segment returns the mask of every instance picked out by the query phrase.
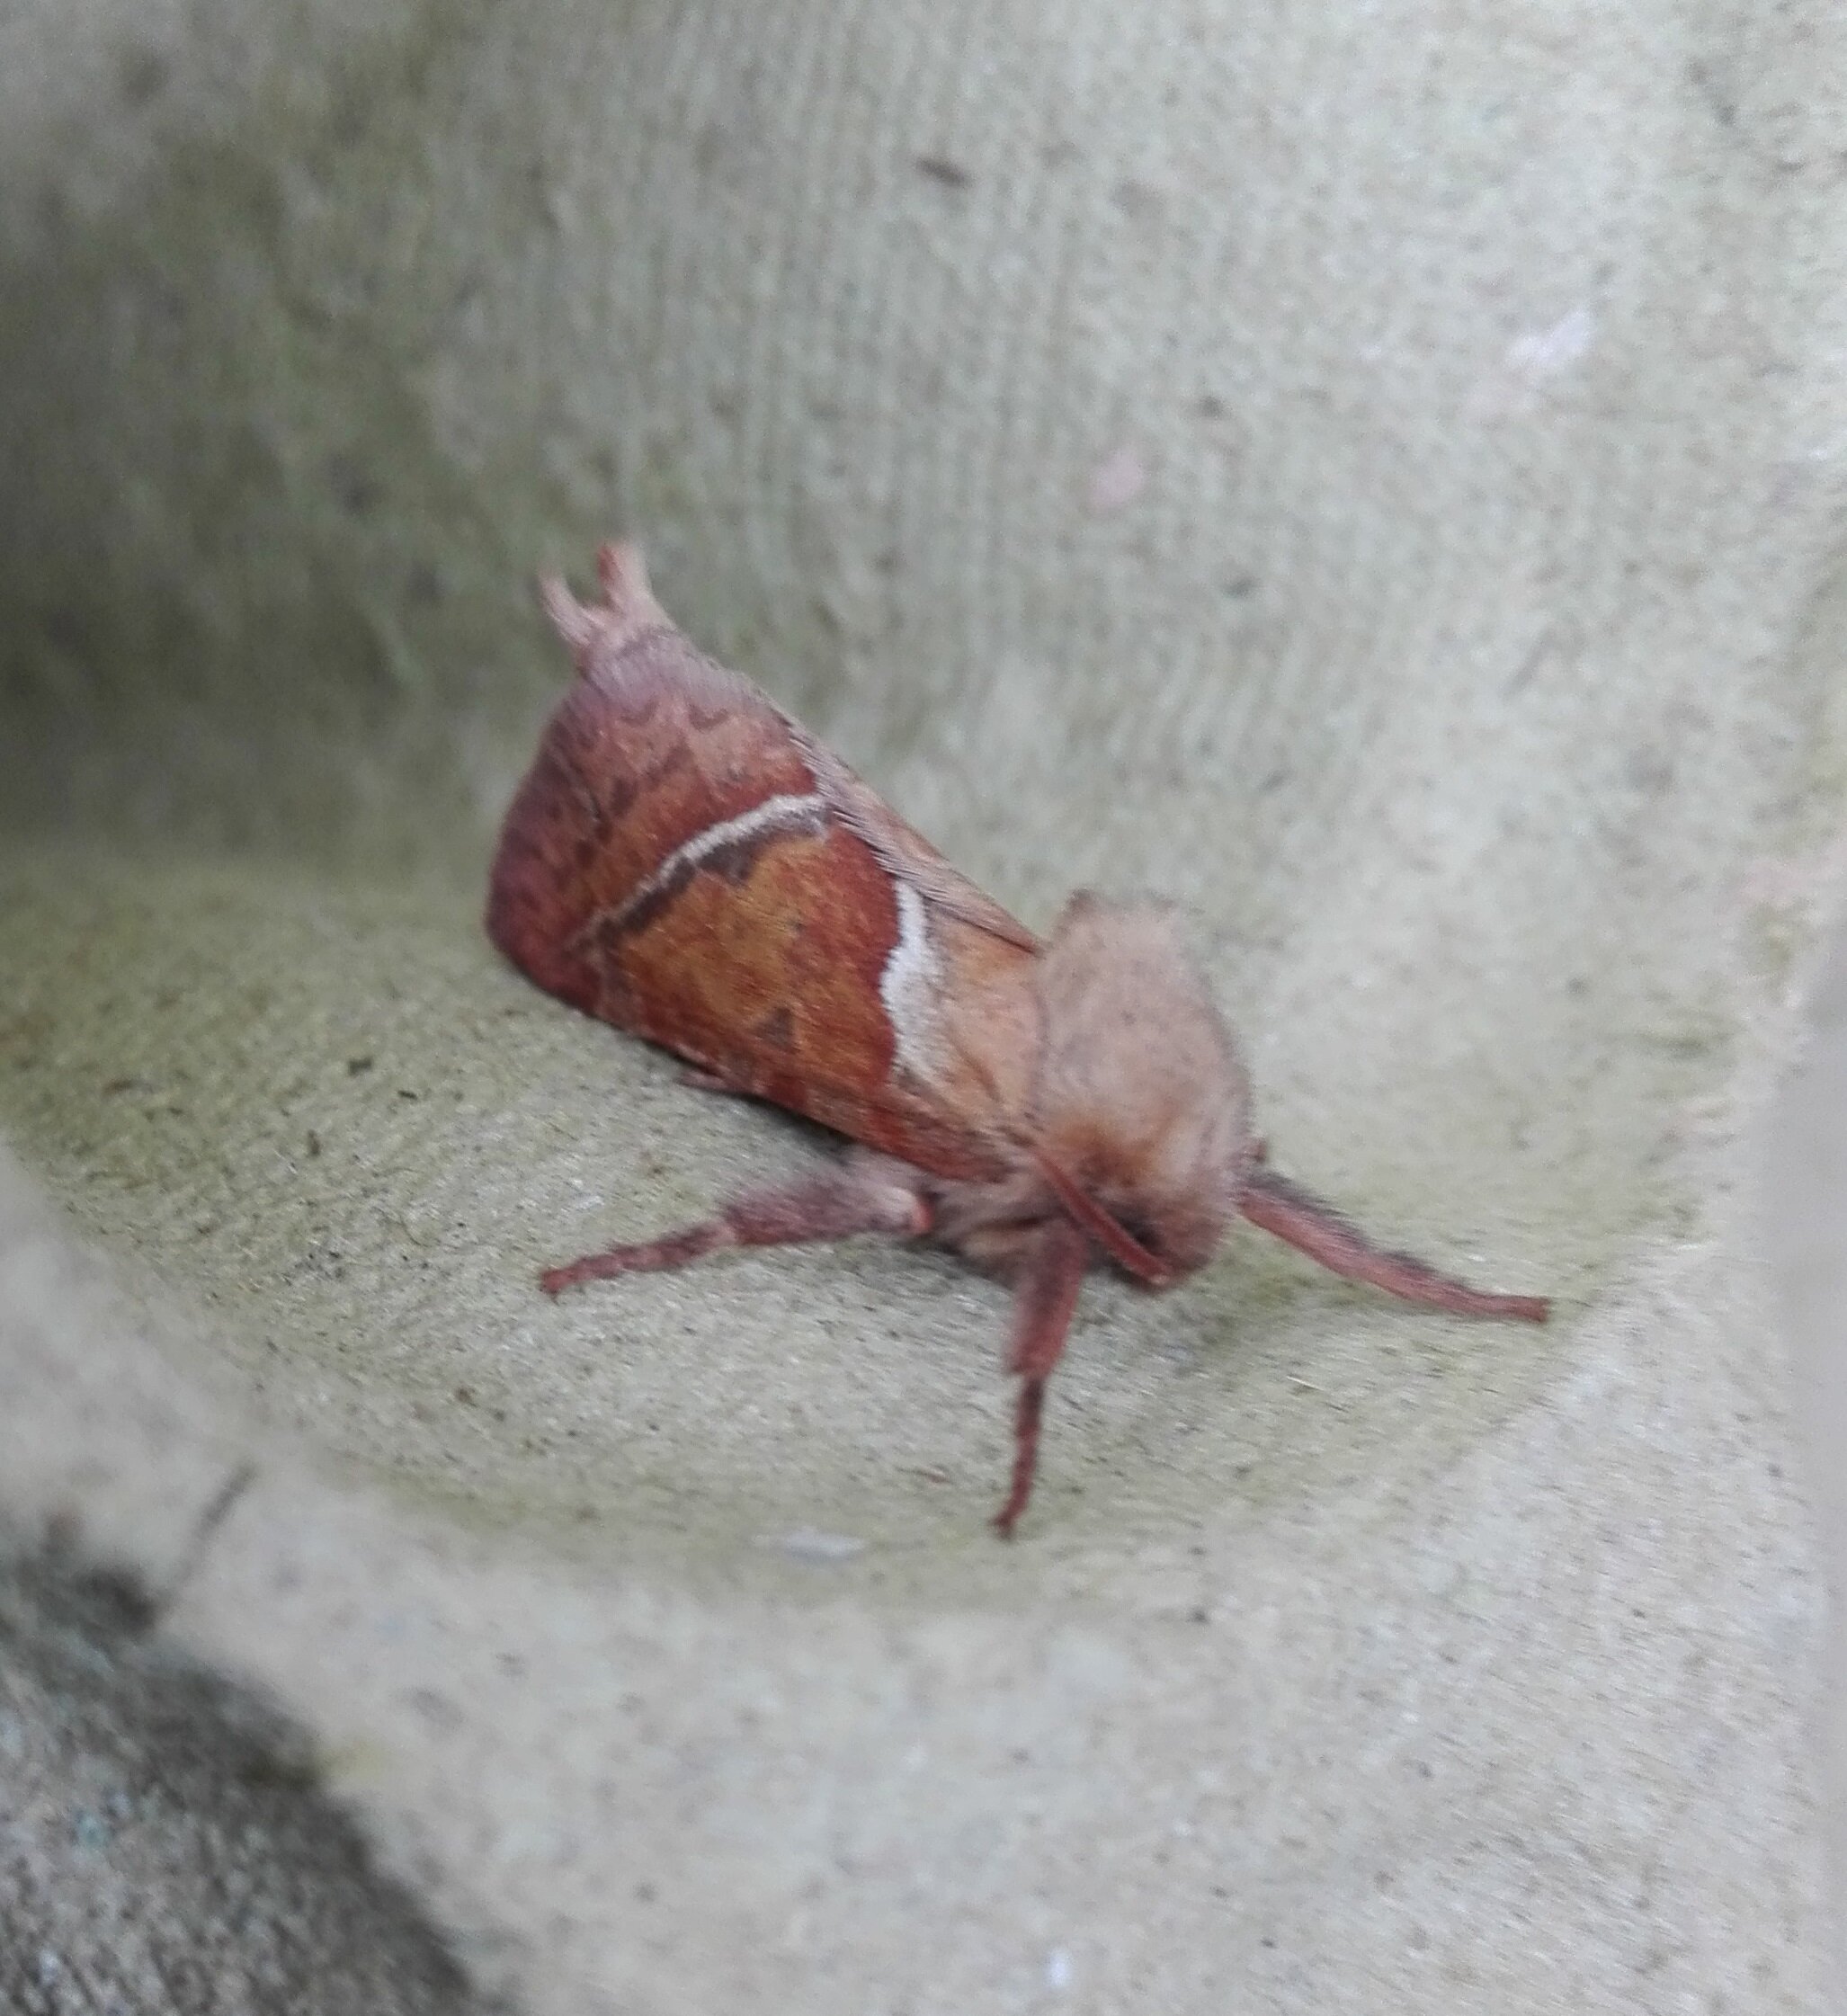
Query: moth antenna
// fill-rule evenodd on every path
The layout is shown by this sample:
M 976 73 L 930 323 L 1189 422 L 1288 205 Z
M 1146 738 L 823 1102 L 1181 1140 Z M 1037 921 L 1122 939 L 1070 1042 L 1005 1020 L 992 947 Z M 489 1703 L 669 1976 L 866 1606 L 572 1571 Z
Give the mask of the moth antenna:
M 1547 1322 L 1550 1310 L 1548 1298 L 1484 1291 L 1439 1271 L 1415 1256 L 1379 1247 L 1331 1205 L 1276 1172 L 1260 1165 L 1249 1174 L 1238 1203 L 1243 1216 L 1295 1246 L 1334 1272 L 1376 1286 L 1404 1299 L 1466 1316 Z
M 1036 1164 L 1065 1211 L 1124 1271 L 1150 1288 L 1168 1287 L 1173 1279 L 1173 1270 L 1145 1247 L 1110 1213 L 1088 1196 L 1053 1157 L 1041 1149 L 1033 1152 Z
M 540 576 L 538 588 L 544 611 L 581 671 L 584 667 L 587 655 L 600 630 L 595 612 L 578 602 L 563 579 L 557 575 Z

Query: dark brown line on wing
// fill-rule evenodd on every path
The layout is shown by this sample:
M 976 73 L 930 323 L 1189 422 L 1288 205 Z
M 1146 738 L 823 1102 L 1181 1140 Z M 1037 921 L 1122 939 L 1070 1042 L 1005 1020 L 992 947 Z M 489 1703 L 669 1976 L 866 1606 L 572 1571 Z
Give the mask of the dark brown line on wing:
M 679 634 L 669 622 L 650 625 L 623 638 L 619 647 L 594 666 L 600 691 L 623 720 L 640 726 L 646 724 L 674 685 L 672 677 L 665 677 L 651 661 L 661 644 L 678 644 Z
M 573 947 L 593 942 L 606 954 L 618 939 L 644 931 L 661 915 L 701 871 L 709 870 L 736 885 L 746 879 L 762 852 L 775 841 L 799 834 L 820 834 L 827 829 L 827 809 L 816 796 L 787 798 L 780 807 L 774 798 L 691 837 L 619 902 L 596 914 L 574 935 Z M 709 837 L 722 827 L 734 825 L 742 829 L 713 843 Z
M 685 739 L 676 739 L 668 750 L 641 771 L 636 787 L 638 793 L 650 793 L 673 775 L 694 764 L 692 749 Z
M 793 1014 L 789 1005 L 785 1004 L 777 1007 L 755 1024 L 751 1032 L 754 1040 L 767 1048 L 784 1052 L 793 1049 L 795 1034 Z

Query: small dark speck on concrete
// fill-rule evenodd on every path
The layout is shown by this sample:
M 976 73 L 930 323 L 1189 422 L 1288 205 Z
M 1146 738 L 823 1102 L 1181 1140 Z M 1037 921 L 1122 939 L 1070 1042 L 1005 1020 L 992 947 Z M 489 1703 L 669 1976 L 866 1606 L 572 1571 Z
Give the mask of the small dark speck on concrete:
M 959 189 L 968 187 L 973 180 L 970 171 L 954 160 L 940 155 L 929 155 L 917 157 L 915 165 L 920 172 L 946 187 Z
M 350 1076 L 358 1076 L 370 1071 L 374 1065 L 374 1059 L 370 1055 L 355 1056 L 347 1058 L 347 1070 Z
M 121 64 L 120 77 L 122 95 L 129 106 L 138 108 L 145 106 L 161 93 L 168 82 L 173 67 L 171 59 L 161 51 L 151 49 L 132 49 Z

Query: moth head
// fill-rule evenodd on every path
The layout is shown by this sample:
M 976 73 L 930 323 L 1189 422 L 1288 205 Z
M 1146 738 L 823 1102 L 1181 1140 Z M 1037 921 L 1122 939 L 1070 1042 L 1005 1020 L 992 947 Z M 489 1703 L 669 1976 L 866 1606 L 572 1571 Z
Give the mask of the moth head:
M 1116 905 L 1083 892 L 1068 903 L 1038 965 L 1040 1034 L 1033 1102 L 1033 1152 L 1041 1173 L 1063 1206 L 1117 1262 L 1150 1286 L 1162 1286 L 1208 1261 L 1233 1215 L 1257 1149 L 1251 1129 L 1248 1082 L 1224 1021 L 1183 944 L 1173 911 L 1156 904 Z

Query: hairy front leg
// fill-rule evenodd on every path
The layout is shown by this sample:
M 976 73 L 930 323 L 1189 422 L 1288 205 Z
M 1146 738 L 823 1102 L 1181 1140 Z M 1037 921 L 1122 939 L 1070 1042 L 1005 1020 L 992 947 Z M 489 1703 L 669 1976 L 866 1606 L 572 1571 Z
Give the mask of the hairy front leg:
M 855 1153 L 831 1167 L 783 1186 L 745 1193 L 725 1205 L 716 1216 L 650 1241 L 611 1248 L 542 1272 L 540 1285 L 550 1296 L 578 1283 L 638 1271 L 673 1270 L 725 1248 L 828 1241 L 871 1232 L 906 1238 L 921 1237 L 930 1231 L 933 1214 L 914 1173 L 888 1157 Z
M 1037 1452 L 1047 1380 L 1063 1352 L 1091 1254 L 1087 1241 L 1074 1225 L 1061 1217 L 1045 1226 L 1016 1268 L 1014 1312 L 1008 1369 L 1021 1378 L 1015 1414 L 1015 1452 L 1009 1495 L 993 1523 L 1002 1537 L 1009 1537 L 1030 1500 L 1036 1472 Z

